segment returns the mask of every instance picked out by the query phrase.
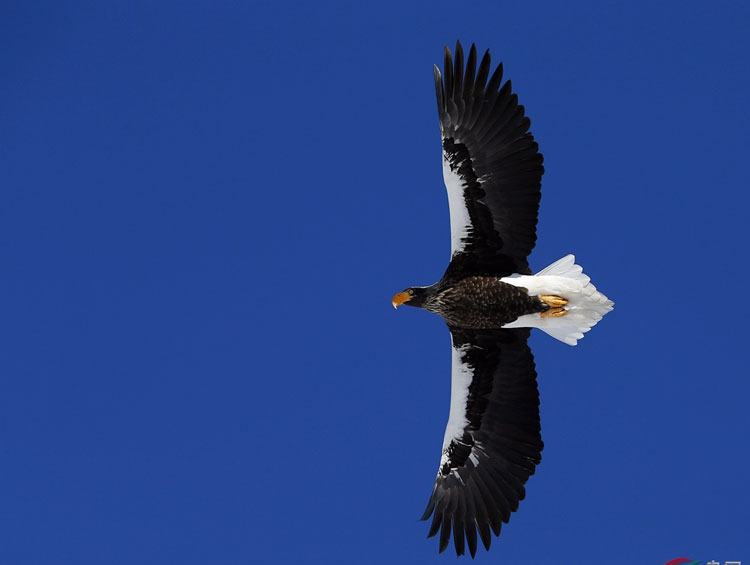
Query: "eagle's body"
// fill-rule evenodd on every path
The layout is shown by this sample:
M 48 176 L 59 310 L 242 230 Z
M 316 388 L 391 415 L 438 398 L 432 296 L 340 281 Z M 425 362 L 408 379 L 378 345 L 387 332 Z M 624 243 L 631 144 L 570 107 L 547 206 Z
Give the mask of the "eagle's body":
M 441 316 L 450 326 L 466 329 L 485 329 L 500 328 L 516 320 L 521 316 L 544 312 L 550 307 L 536 296 L 530 296 L 525 288 L 508 284 L 495 277 L 470 276 L 461 279 L 453 284 L 445 284 L 426 301 L 423 308 Z
M 451 260 L 441 280 L 429 287 L 411 287 L 393 297 L 394 308 L 402 304 L 424 308 L 444 318 L 452 338 L 452 386 L 450 410 L 437 477 L 423 520 L 433 516 L 429 537 L 440 533 L 439 551 L 446 549 L 452 534 L 457 555 L 463 554 L 466 544 L 474 557 L 478 535 L 487 550 L 491 545 L 491 532 L 497 535 L 525 495 L 525 484 L 541 460 L 542 443 L 535 364 L 526 340 L 534 326 L 572 346 L 612 308 L 613 303 L 594 287 L 570 254 L 532 276 L 527 257 L 535 245 L 543 159 L 529 130 L 530 124 L 508 82 L 502 83 L 502 64 L 491 74 L 489 51 L 477 65 L 476 47 L 472 46 L 465 67 L 462 46 L 457 43 L 455 63 L 449 50 L 445 49 L 444 78 L 435 66 L 435 81 L 442 138 L 443 174 L 449 200 L 451 232 Z

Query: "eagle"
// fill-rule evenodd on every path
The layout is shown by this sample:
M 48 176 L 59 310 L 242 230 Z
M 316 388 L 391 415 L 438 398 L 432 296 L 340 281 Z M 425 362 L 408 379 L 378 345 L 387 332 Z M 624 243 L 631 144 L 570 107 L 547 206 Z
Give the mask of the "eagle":
M 442 142 L 442 168 L 450 209 L 451 258 L 443 277 L 430 287 L 410 287 L 392 297 L 393 308 L 405 305 L 421 308 L 443 317 L 452 338 L 452 369 L 450 409 L 437 476 L 422 521 L 433 517 L 427 537 L 439 535 L 439 553 L 448 547 L 452 534 L 456 555 L 463 555 L 467 546 L 472 557 L 476 555 L 478 537 L 488 551 L 492 541 L 525 497 L 525 484 L 541 460 L 542 443 L 535 364 L 527 340 L 534 327 L 571 346 L 613 308 L 613 302 L 595 288 L 571 254 L 533 275 L 527 259 L 534 246 L 543 172 L 543 158 L 530 130 L 530 122 L 509 81 L 503 83 L 502 63 L 492 71 L 489 49 L 478 63 L 476 46 L 472 44 L 466 61 L 461 43 L 457 41 L 454 59 L 449 48 L 445 46 L 443 75 L 435 65 L 434 74 Z

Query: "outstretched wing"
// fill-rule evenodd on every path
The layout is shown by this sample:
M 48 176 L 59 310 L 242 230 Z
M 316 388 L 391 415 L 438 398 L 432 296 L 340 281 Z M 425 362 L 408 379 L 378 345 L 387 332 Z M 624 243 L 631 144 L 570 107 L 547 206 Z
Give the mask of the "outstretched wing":
M 452 385 L 450 409 L 438 474 L 423 520 L 434 514 L 428 538 L 440 532 L 439 551 L 444 551 L 448 545 L 452 530 L 457 556 L 464 553 L 465 541 L 473 558 L 477 547 L 477 532 L 486 549 L 490 547 L 492 532 L 499 536 L 502 522 L 507 522 L 525 495 L 524 485 L 541 460 L 542 443 L 539 413 L 539 398 L 534 360 L 527 343 L 529 329 L 468 330 L 451 327 L 453 350 Z
M 464 276 L 473 274 L 505 276 L 513 273 L 530 274 L 527 258 L 535 244 L 543 159 L 529 130 L 530 122 L 512 90 L 510 80 L 502 84 L 502 63 L 498 66 L 488 81 L 491 65 L 489 51 L 484 54 L 478 69 L 476 47 L 472 45 L 464 71 L 464 56 L 461 44 L 457 42 L 455 64 L 449 49 L 445 47 L 444 78 L 436 65 L 434 71 L 443 149 L 443 173 L 449 199 L 451 230 L 451 261 L 446 275 Z

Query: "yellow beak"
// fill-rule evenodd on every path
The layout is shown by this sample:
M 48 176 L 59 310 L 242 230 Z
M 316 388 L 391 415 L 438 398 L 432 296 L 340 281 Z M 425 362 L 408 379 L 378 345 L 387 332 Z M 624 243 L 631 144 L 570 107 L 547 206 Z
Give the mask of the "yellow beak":
M 396 308 L 401 305 L 410 300 L 413 297 L 406 292 L 399 292 L 393 297 L 392 302 L 393 307 Z

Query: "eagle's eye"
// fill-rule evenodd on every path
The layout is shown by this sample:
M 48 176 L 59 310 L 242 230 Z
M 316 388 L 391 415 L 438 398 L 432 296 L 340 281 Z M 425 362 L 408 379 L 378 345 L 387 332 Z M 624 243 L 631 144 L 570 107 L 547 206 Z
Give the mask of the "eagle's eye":
M 411 296 L 415 295 L 414 294 L 414 290 L 412 289 L 407 289 L 407 293 Z

